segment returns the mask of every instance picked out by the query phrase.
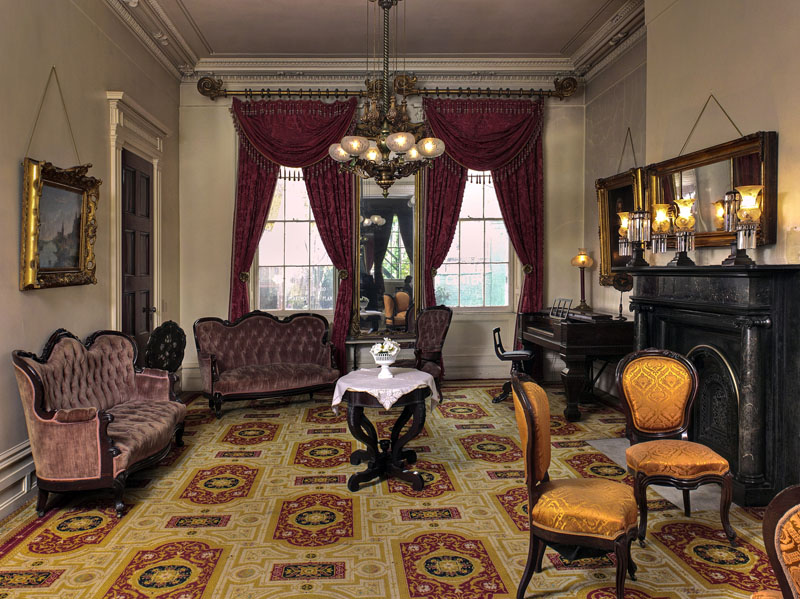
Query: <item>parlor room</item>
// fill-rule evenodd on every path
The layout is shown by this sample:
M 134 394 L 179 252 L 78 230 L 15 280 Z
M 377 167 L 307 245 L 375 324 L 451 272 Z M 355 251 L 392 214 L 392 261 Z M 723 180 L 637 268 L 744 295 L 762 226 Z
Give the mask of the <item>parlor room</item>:
M 800 4 L 791 0 L 233 0 L 29 0 L 7 3 L 0 39 L 4 79 L 0 168 L 3 196 L 0 338 L 8 362 L 0 372 L 0 599 L 534 599 L 786 599 L 800 596 L 800 412 L 796 382 L 800 377 L 800 122 L 794 99 L 800 96 Z

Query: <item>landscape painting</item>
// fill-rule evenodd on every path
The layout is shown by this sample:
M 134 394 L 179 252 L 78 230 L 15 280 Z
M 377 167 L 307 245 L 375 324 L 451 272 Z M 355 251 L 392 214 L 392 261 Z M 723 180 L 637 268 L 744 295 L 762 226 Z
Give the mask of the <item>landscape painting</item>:
M 40 226 L 38 242 L 39 262 L 40 269 L 79 269 L 81 243 L 83 196 L 82 191 L 44 183 L 40 203 Z

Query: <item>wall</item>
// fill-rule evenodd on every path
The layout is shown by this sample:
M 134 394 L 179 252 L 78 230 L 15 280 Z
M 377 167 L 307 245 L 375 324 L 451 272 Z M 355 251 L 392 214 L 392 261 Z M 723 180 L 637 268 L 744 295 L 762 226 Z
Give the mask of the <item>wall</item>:
M 202 316 L 227 316 L 231 237 L 235 190 L 236 138 L 229 111 L 230 101 L 220 100 L 213 102 L 199 95 L 193 83 L 185 82 L 181 88 L 180 131 L 181 177 L 181 285 L 185 291 L 181 296 L 181 324 L 188 331 L 195 320 Z M 580 93 L 567 101 L 547 100 L 543 133 L 545 172 L 545 303 L 560 295 L 576 297 L 578 292 L 578 277 L 571 267 L 564 266 L 577 251 L 583 228 L 582 179 L 575 174 L 583 171 L 583 97 Z M 491 330 L 499 325 L 502 329 L 507 347 L 511 345 L 515 314 L 507 313 L 455 314 L 445 347 L 448 378 L 487 378 L 507 376 L 509 366 L 498 361 L 494 354 Z M 184 366 L 184 387 L 197 390 L 201 387 L 195 349 L 190 339 Z
M 110 326 L 112 310 L 110 274 L 111 268 L 109 192 L 110 167 L 108 102 L 105 93 L 110 90 L 125 91 L 174 133 L 165 142 L 162 186 L 163 198 L 162 225 L 167 232 L 178 228 L 177 128 L 178 83 L 134 38 L 104 3 L 97 0 L 32 0 L 14 3 L 13 18 L 3 20 L 0 53 L 3 57 L 3 80 L 7 86 L 0 123 L 4 138 L 0 148 L 0 185 L 4 217 L 0 223 L 0 249 L 5 259 L 0 262 L 0 296 L 3 308 L 0 318 L 0 354 L 6 356 L 6 366 L 0 370 L 0 389 L 5 407 L 0 422 L 0 518 L 26 498 L 32 469 L 24 419 L 9 355 L 16 348 L 39 352 L 52 331 L 62 326 L 81 336 Z M 20 232 L 21 162 L 24 157 L 50 66 L 56 65 L 81 161 L 94 164 L 89 174 L 103 179 L 97 216 L 97 285 L 19 292 L 18 287 Z M 28 155 L 64 167 L 72 166 L 77 162 L 56 87 L 51 85 Z M 166 234 L 162 246 L 163 297 L 169 310 L 159 316 L 164 319 L 177 317 L 179 298 L 177 257 L 179 249 L 177 237 Z
M 800 68 L 800 55 L 796 32 L 787 24 L 800 22 L 800 4 L 793 0 L 772 0 L 766 3 L 755 0 L 646 0 L 648 74 L 647 79 L 647 161 L 657 162 L 677 155 L 709 94 L 713 93 L 744 134 L 765 130 L 776 130 L 779 136 L 778 183 L 778 239 L 774 246 L 749 252 L 758 263 L 800 263 L 800 118 L 796 100 L 800 93 L 800 80 L 795 75 Z M 689 152 L 737 138 L 738 134 L 712 100 L 685 150 Z M 729 254 L 726 249 L 695 251 L 694 259 L 697 264 L 718 264 Z

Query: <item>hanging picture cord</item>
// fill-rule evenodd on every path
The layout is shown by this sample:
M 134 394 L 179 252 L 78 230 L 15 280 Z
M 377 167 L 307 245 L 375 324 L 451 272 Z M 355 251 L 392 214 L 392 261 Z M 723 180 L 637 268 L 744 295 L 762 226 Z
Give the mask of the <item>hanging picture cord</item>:
M 625 149 L 628 143 L 628 140 L 630 140 L 630 145 L 633 156 L 634 162 L 634 167 L 638 166 L 638 161 L 636 157 L 635 150 L 632 138 L 632 134 L 629 126 L 627 129 L 626 135 L 621 154 L 618 165 L 617 172 L 618 174 L 620 171 L 622 162 L 624 155 Z
M 702 108 L 691 130 L 678 155 L 678 157 L 682 155 L 708 105 L 712 98 L 738 133 L 740 137 L 743 137 L 744 135 L 721 104 L 714 95 L 715 94 L 711 93 Z
M 24 155 L 27 157 L 38 123 L 46 96 L 51 80 L 55 77 L 56 84 L 58 89 L 61 103 L 66 119 L 74 150 L 77 160 L 77 164 L 81 164 L 76 142 L 66 106 L 63 93 L 57 73 L 55 65 L 52 65 L 39 105 L 33 127 L 26 150 Z

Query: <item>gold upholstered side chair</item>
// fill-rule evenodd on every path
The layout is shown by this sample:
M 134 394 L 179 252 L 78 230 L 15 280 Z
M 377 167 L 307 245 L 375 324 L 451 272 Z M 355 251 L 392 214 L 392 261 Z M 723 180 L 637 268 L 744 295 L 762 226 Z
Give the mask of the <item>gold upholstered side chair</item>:
M 783 490 L 769 504 L 766 509 L 763 522 L 763 537 L 766 551 L 781 590 L 777 591 L 767 590 L 753 593 L 750 599 L 797 599 L 800 595 L 800 484 Z
M 634 487 L 640 513 L 638 538 L 643 547 L 646 533 L 647 519 L 646 489 L 650 484 L 674 487 L 683 491 L 684 511 L 687 517 L 691 515 L 689 491 L 707 483 L 721 484 L 720 516 L 723 528 L 729 540 L 733 543 L 736 535 L 729 522 L 729 513 L 732 496 L 732 476 L 727 460 L 705 445 L 687 440 L 692 406 L 698 390 L 698 374 L 693 364 L 683 355 L 667 350 L 651 348 L 629 354 L 619 362 L 616 372 L 617 385 L 626 417 L 626 433 L 631 445 L 626 451 L 627 468 L 635 478 Z
M 517 592 L 517 599 L 523 599 L 528 584 L 534 571 L 541 572 L 545 546 L 575 546 L 616 553 L 616 597 L 623 599 L 626 571 L 634 581 L 636 566 L 630 556 L 631 544 L 637 533 L 637 510 L 633 490 L 627 485 L 602 478 L 572 478 L 551 481 L 548 474 L 551 457 L 549 402 L 545 391 L 524 374 L 512 374 L 512 397 L 525 460 L 526 480 L 529 498 L 528 511 L 530 530 L 530 541 L 527 562 Z

